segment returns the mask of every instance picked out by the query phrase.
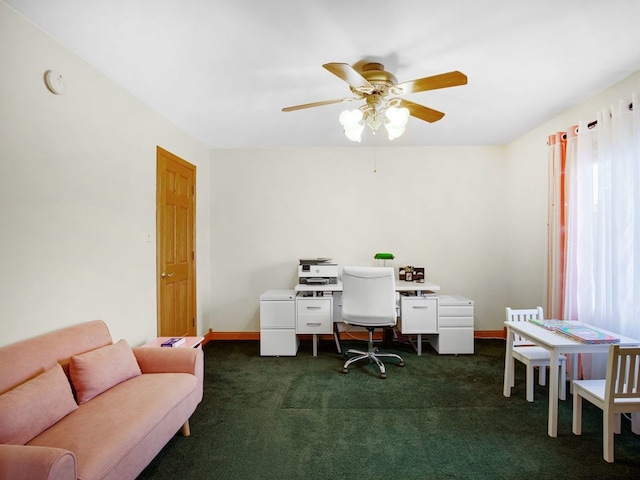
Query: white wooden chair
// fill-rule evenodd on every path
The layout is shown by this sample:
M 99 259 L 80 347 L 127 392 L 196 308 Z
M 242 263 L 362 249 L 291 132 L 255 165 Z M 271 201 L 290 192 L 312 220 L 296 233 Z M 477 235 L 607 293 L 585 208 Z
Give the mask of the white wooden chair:
M 584 398 L 603 411 L 603 458 L 610 463 L 614 461 L 614 433 L 620 433 L 621 423 L 621 413 L 640 412 L 640 347 L 621 347 L 617 345 L 611 345 L 609 350 L 606 374 L 606 379 L 588 380 L 574 380 L 573 385 L 573 409 L 572 430 L 574 434 L 580 435 L 582 428 L 582 399 Z
M 534 399 L 534 369 L 538 367 L 538 383 L 543 386 L 546 384 L 546 370 L 550 365 L 550 355 L 548 351 L 541 347 L 534 345 L 527 339 L 518 335 L 514 335 L 513 344 L 513 358 L 523 363 L 526 367 L 526 399 L 531 403 Z M 513 309 L 506 306 L 506 320 L 510 322 L 527 321 L 533 318 L 544 319 L 543 307 L 537 307 L 533 309 Z M 559 359 L 559 397 L 562 401 L 566 399 L 566 357 L 560 354 Z M 511 379 L 515 378 L 514 374 Z

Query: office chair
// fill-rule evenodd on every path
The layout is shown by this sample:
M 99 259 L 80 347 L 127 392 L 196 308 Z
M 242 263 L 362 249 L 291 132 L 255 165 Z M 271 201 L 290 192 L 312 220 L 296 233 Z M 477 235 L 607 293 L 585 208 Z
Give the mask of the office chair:
M 395 275 L 393 267 L 352 267 L 344 266 L 343 273 L 342 321 L 347 324 L 366 328 L 368 332 L 368 351 L 364 351 L 351 349 L 346 352 L 347 357 L 351 354 L 357 355 L 346 361 L 343 367 L 343 373 L 348 373 L 349 366 L 359 361 L 364 360 L 374 361 L 378 365 L 380 372 L 380 378 L 386 379 L 386 369 L 380 358 L 394 358 L 399 360 L 398 366 L 404 367 L 404 361 L 399 355 L 390 353 L 380 353 L 373 345 L 373 333 L 376 328 L 394 327 L 397 321 L 395 283 Z
M 513 358 L 523 363 L 526 367 L 526 400 L 533 403 L 534 397 L 534 368 L 538 367 L 539 371 L 539 385 L 546 385 L 546 369 L 550 364 L 550 355 L 548 351 L 541 347 L 534 345 L 527 339 L 518 335 L 514 335 L 513 344 Z M 534 309 L 513 309 L 506 306 L 506 318 L 507 322 L 528 321 L 531 319 L 543 319 L 544 317 L 542 306 Z M 559 359 L 560 364 L 559 385 L 559 396 L 561 400 L 566 400 L 566 357 L 560 354 Z

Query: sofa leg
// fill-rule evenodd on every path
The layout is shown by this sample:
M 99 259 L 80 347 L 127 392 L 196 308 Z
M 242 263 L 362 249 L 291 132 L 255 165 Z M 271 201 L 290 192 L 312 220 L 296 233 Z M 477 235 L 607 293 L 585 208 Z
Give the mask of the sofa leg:
M 181 431 L 182 431 L 182 435 L 186 437 L 189 436 L 190 436 L 190 429 L 189 420 L 187 420 L 183 425 Z

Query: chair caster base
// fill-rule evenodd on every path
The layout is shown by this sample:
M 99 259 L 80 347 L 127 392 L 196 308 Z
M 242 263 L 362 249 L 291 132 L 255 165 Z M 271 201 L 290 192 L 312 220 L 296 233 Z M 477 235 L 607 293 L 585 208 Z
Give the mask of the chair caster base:
M 385 379 L 387 378 L 387 374 L 385 373 L 381 373 L 380 376 L 381 379 Z
M 348 368 L 343 368 L 342 373 L 344 374 L 348 374 L 349 370 L 348 372 Z
M 399 362 L 398 366 L 400 367 L 404 367 L 405 365 L 406 364 L 402 361 L 400 362 Z

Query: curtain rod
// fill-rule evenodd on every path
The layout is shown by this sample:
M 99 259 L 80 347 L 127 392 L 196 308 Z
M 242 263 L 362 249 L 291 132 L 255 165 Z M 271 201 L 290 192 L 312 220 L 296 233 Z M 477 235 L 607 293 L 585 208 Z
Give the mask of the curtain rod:
M 587 124 L 587 127 L 590 129 L 594 128 L 597 124 L 597 120 L 595 120 Z M 628 110 L 633 110 L 633 103 L 630 103 L 628 107 L 630 109 Z

